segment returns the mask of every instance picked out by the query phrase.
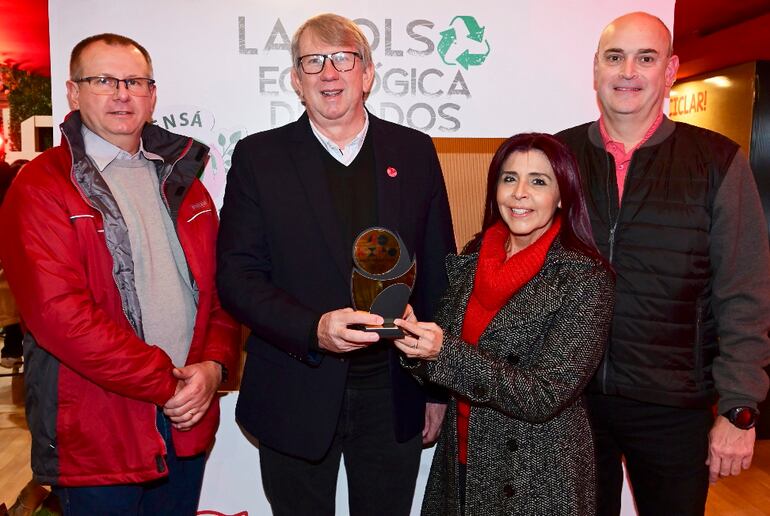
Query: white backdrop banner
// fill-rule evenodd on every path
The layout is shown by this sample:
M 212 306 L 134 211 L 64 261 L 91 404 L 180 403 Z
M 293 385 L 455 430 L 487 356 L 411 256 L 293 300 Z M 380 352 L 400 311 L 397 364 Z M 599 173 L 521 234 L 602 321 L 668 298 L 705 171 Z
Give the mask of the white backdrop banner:
M 601 28 L 615 16 L 633 10 L 648 10 L 672 25 L 674 0 L 517 0 L 509 2 L 484 2 L 421 0 L 303 2 L 288 0 L 133 0 L 130 5 L 102 0 L 50 0 L 52 74 L 56 122 L 68 111 L 64 97 L 69 51 L 82 38 L 100 32 L 116 32 L 136 39 L 152 53 L 158 85 L 158 122 L 170 129 L 219 132 L 243 128 L 249 133 L 282 125 L 297 118 L 304 111 L 289 83 L 291 34 L 306 18 L 323 11 L 334 11 L 357 21 L 373 47 L 376 78 L 367 106 L 375 115 L 425 131 L 436 137 L 503 137 L 522 130 L 555 131 L 596 117 L 591 75 L 593 55 Z
M 598 117 L 592 83 L 592 61 L 600 31 L 607 22 L 625 12 L 644 10 L 657 15 L 672 29 L 675 0 L 524 0 L 481 2 L 462 0 L 392 0 L 388 1 L 346 0 L 311 2 L 292 0 L 133 0 L 130 4 L 100 0 L 49 0 L 54 122 L 57 126 L 68 112 L 64 84 L 68 76 L 69 52 L 78 41 L 95 33 L 112 32 L 135 38 L 151 53 L 158 87 L 156 123 L 172 131 L 192 136 L 211 146 L 211 159 L 202 179 L 220 206 L 234 145 L 245 135 L 294 121 L 304 111 L 290 85 L 290 40 L 295 29 L 307 18 L 321 12 L 335 12 L 356 20 L 373 47 L 376 78 L 367 106 L 377 116 L 424 131 L 434 137 L 505 137 L 524 130 L 553 132 Z M 206 475 L 201 508 L 211 509 L 206 514 L 236 513 L 267 514 L 267 505 L 261 492 L 256 451 L 244 438 L 232 419 L 232 397 L 226 398 L 222 424 Z M 341 481 L 339 513 L 346 514 L 344 485 Z M 426 455 L 421 472 L 425 476 L 430 462 Z
M 672 28 L 675 0 L 516 0 L 509 2 L 469 2 L 465 0 L 392 0 L 388 1 L 346 0 L 307 2 L 292 0 L 133 0 L 130 5 L 102 0 L 49 0 L 54 125 L 58 125 L 68 111 L 65 86 L 70 51 L 78 41 L 96 33 L 113 32 L 134 38 L 151 52 L 158 89 L 155 121 L 164 128 L 195 137 L 211 147 L 211 159 L 202 179 L 220 208 L 234 144 L 247 134 L 283 125 L 298 118 L 304 110 L 290 84 L 290 43 L 294 30 L 307 18 L 321 12 L 335 12 L 355 20 L 371 42 L 376 73 L 374 85 L 366 106 L 377 116 L 424 131 L 434 137 L 506 137 L 521 131 L 554 132 L 598 117 L 592 85 L 592 61 L 600 31 L 607 22 L 625 12 L 645 10 L 658 16 Z

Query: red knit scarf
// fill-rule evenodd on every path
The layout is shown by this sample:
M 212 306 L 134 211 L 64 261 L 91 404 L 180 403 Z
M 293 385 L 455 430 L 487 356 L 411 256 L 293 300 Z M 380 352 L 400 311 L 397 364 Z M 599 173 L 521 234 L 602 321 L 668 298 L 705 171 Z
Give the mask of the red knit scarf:
M 557 215 L 550 228 L 533 243 L 515 254 L 506 260 L 506 242 L 511 232 L 502 219 L 485 231 L 481 245 L 473 289 L 465 313 L 461 336 L 463 341 L 476 347 L 481 335 L 495 316 L 508 300 L 536 275 L 544 264 L 546 255 L 561 226 L 561 220 Z M 467 446 L 470 405 L 468 401 L 459 399 L 457 411 L 458 459 L 461 464 L 467 464 Z

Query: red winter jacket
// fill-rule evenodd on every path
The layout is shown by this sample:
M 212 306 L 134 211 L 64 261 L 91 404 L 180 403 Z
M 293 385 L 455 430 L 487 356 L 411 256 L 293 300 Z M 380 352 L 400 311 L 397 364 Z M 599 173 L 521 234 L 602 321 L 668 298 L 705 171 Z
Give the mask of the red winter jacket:
M 156 427 L 156 410 L 173 396 L 177 382 L 172 375 L 173 363 L 163 350 L 142 340 L 141 317 L 133 279 L 133 266 L 126 226 L 113 197 L 91 160 L 85 156 L 79 112 L 75 111 L 62 123 L 63 144 L 49 150 L 30 163 L 14 183 L 3 202 L 0 226 L 3 242 L 0 254 L 21 315 L 30 330 L 25 338 L 26 402 L 27 417 L 32 436 L 32 467 L 38 482 L 63 486 L 103 485 L 146 482 L 166 475 L 165 444 Z M 213 359 L 233 369 L 240 329 L 220 307 L 214 283 L 217 211 L 207 191 L 196 177 L 205 164 L 208 148 L 192 140 L 147 124 L 142 135 L 144 148 L 165 158 L 158 168 L 162 194 L 172 218 L 198 295 L 196 319 L 187 364 Z M 188 432 L 173 432 L 174 447 L 179 456 L 195 455 L 210 447 L 219 421 L 219 406 L 216 398 L 202 420 Z

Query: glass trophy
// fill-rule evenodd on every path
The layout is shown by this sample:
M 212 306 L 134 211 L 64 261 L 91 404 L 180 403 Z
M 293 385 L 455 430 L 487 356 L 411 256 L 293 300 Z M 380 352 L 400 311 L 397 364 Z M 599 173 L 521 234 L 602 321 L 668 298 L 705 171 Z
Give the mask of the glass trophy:
M 382 316 L 385 322 L 380 326 L 354 325 L 355 329 L 379 333 L 381 338 L 400 338 L 404 336 L 403 330 L 393 324 L 393 320 L 402 316 L 408 302 L 416 278 L 416 261 L 410 257 L 406 246 L 396 233 L 381 227 L 371 227 L 360 233 L 353 243 L 353 258 L 354 266 L 351 277 L 351 291 L 353 306 L 356 310 L 366 311 Z

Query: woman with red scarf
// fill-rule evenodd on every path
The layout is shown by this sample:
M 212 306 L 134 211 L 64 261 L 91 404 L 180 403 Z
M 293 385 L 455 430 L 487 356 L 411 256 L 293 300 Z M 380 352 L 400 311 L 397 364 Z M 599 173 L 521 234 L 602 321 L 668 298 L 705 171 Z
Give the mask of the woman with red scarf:
M 542 515 L 593 515 L 595 511 L 595 471 L 593 441 L 582 393 L 602 357 L 613 308 L 614 279 L 609 267 L 594 245 L 575 158 L 555 137 L 543 134 L 519 134 L 503 142 L 490 163 L 483 227 L 460 255 L 447 257 L 447 271 L 450 283 L 434 323 L 418 322 L 413 315 L 395 321 L 408 335 L 394 342 L 406 356 L 401 362 L 419 379 L 445 387 L 452 395 L 437 446 L 421 513 L 439 516 Z

